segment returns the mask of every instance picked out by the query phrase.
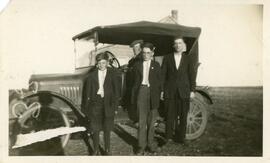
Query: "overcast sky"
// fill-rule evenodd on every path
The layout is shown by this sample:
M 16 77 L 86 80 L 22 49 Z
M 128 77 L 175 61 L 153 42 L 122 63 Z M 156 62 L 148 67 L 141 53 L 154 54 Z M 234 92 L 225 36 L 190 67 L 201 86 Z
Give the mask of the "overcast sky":
M 70 39 L 75 35 L 94 26 L 103 25 L 126 23 L 135 21 L 146 20 L 155 22 L 169 15 L 172 9 L 178 9 L 179 23 L 188 26 L 197 26 L 202 28 L 202 33 L 199 40 L 200 47 L 200 62 L 202 63 L 199 69 L 197 81 L 198 85 L 219 86 L 261 86 L 263 82 L 263 73 L 262 69 L 263 63 L 263 9 L 262 5 L 249 4 L 213 3 L 205 3 L 195 4 L 188 1 L 183 1 L 173 0 L 169 2 L 165 1 L 152 1 L 138 0 L 134 1 L 114 0 L 115 1 L 107 0 L 45 0 L 12 0 L 1 14 L 0 39 L 1 64 L 5 79 L 9 80 L 9 88 L 25 87 L 31 74 L 73 72 L 74 70 L 74 64 L 73 41 Z

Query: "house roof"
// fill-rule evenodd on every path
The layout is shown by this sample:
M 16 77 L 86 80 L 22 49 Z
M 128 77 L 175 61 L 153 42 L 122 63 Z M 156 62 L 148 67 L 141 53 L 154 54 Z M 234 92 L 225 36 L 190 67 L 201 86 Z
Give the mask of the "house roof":
M 168 16 L 164 18 L 159 21 L 161 23 L 174 24 L 178 24 L 176 20 L 171 16 Z

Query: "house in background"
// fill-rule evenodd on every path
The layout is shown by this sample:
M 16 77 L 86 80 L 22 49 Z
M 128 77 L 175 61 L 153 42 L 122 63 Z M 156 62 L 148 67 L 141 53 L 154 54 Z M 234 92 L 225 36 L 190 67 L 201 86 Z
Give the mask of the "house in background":
M 161 23 L 176 24 L 178 24 L 178 11 L 176 10 L 172 10 L 171 13 L 172 14 L 164 18 L 159 21 Z

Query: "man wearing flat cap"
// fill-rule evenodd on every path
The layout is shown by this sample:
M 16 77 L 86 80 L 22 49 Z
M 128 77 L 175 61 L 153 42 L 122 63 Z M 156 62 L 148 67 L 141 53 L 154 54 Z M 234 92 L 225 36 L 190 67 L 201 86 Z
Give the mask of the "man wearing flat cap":
M 138 117 L 136 104 L 131 104 L 131 90 L 133 86 L 134 82 L 134 71 L 133 69 L 135 64 L 142 61 L 142 51 L 141 47 L 143 43 L 143 40 L 134 40 L 130 45 L 131 48 L 133 49 L 134 55 L 129 61 L 128 64 L 128 70 L 126 74 L 126 93 L 124 97 L 124 101 L 125 107 L 128 111 L 129 118 L 130 118 L 136 125 L 138 121 Z
M 128 67 L 133 67 L 136 62 L 144 60 L 143 59 L 142 55 L 141 51 L 142 53 L 142 49 L 141 47 L 144 41 L 142 40 L 137 40 L 133 41 L 130 45 L 130 46 L 133 50 L 134 54 L 133 58 L 130 59 L 128 63 Z

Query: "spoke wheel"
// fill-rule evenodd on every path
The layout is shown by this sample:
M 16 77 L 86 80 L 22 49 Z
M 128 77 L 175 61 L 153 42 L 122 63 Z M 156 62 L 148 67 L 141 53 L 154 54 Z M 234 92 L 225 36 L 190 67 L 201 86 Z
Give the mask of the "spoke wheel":
M 49 129 L 53 129 L 61 127 L 70 127 L 70 124 L 68 118 L 64 112 L 60 110 L 56 107 L 52 105 L 43 105 L 38 102 L 32 102 L 28 107 L 26 111 L 19 116 L 18 122 L 20 126 L 19 132 L 16 133 L 21 134 L 27 134 Z M 37 142 L 27 146 L 22 147 L 20 154 L 21 155 L 54 155 L 63 154 L 64 150 L 64 148 L 67 144 L 70 137 L 70 134 L 60 136 L 56 137 L 41 142 Z
M 200 94 L 196 93 L 196 95 L 194 99 L 190 101 L 190 107 L 187 118 L 186 137 L 186 139 L 191 140 L 195 139 L 202 135 L 206 127 L 207 123 L 207 106 L 201 99 L 203 98 Z

